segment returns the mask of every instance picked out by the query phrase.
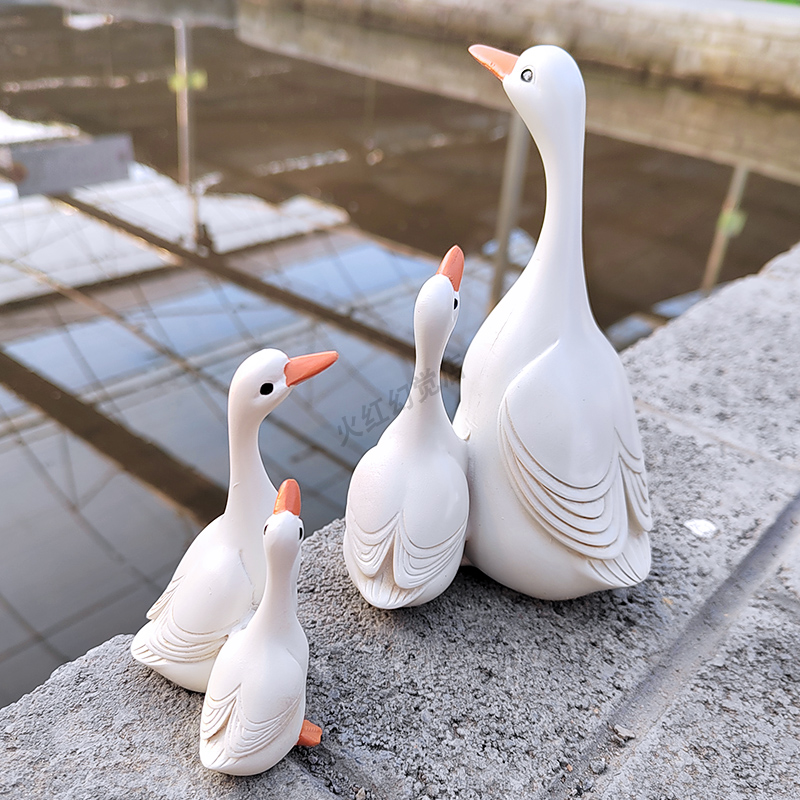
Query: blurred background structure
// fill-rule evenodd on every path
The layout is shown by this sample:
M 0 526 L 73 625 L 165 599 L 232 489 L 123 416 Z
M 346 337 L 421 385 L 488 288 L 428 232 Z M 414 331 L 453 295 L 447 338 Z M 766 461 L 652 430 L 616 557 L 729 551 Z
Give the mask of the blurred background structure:
M 0 184 L 0 450 L 3 509 L 0 536 L 0 704 L 11 702 L 46 678 L 53 668 L 114 634 L 136 630 L 196 531 L 222 509 L 227 484 L 226 385 L 239 362 L 260 347 L 277 346 L 291 355 L 333 348 L 342 354 L 337 366 L 301 386 L 262 426 L 262 452 L 273 483 L 295 476 L 303 487 L 305 528 L 313 530 L 342 515 L 351 469 L 399 410 L 408 391 L 413 356 L 412 307 L 418 289 L 453 242 L 468 254 L 459 323 L 445 356 L 443 395 L 451 414 L 457 404 L 459 363 L 486 310 L 528 260 L 543 216 L 545 192 L 539 155 L 519 133 L 502 90 L 463 47 L 482 18 L 467 15 L 447 33 L 420 19 L 360 15 L 355 1 L 336 14 L 325 0 L 288 4 L 257 0 L 63 2 L 58 5 L 8 4 L 0 8 L 0 165 L 7 182 Z M 596 319 L 620 349 L 646 334 L 719 284 L 751 272 L 800 238 L 800 96 L 763 84 L 716 89 L 675 68 L 616 69 L 578 30 L 572 37 L 588 86 L 584 255 Z M 520 49 L 526 45 L 496 31 L 485 43 Z M 623 34 L 606 33 L 606 52 L 615 53 Z M 550 40 L 567 23 L 554 11 Z

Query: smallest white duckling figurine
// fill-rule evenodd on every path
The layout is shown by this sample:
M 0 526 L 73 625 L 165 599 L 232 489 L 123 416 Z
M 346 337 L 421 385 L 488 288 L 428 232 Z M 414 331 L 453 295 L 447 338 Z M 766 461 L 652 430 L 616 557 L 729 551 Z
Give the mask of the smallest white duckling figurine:
M 246 627 L 232 634 L 221 650 L 211 672 L 202 711 L 199 753 L 204 767 L 232 775 L 252 775 L 270 769 L 296 745 L 313 746 L 320 742 L 322 730 L 304 719 L 306 683 L 309 650 L 306 637 L 297 617 L 297 586 L 300 547 L 305 532 L 300 518 L 301 498 L 298 483 L 291 479 L 283 482 L 278 493 L 273 514 L 266 523 L 263 540 L 266 562 L 266 585 L 261 603 Z
M 454 246 L 444 257 L 438 270 L 420 289 L 414 308 L 416 362 L 413 384 L 404 408 L 388 427 L 375 447 L 365 454 L 354 471 L 348 492 L 343 550 L 348 573 L 361 594 L 372 606 L 387 609 L 422 605 L 447 590 L 461 564 L 469 509 L 466 445 L 453 430 L 441 397 L 440 371 L 443 354 L 458 317 L 459 293 L 465 259 L 459 246 Z

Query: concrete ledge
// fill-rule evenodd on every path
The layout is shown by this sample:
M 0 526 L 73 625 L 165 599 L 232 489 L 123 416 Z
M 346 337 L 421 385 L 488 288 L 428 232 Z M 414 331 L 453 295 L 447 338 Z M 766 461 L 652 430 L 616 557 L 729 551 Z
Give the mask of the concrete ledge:
M 539 43 L 560 44 L 578 59 L 762 94 L 800 98 L 800 6 L 744 0 L 536 0 L 404 0 L 254 0 L 259 5 L 293 8 L 303 12 L 404 33 L 461 41 L 477 41 L 520 49 Z
M 55 672 L 48 682 L 0 713 L 0 794 L 22 800 L 45 798 L 357 798 L 565 798 L 585 795 L 610 800 L 792 798 L 800 797 L 800 677 L 796 655 L 800 650 L 800 364 L 795 345 L 800 337 L 800 247 L 772 262 L 760 275 L 732 284 L 626 353 L 625 358 L 639 410 L 656 520 L 653 573 L 642 586 L 561 603 L 541 602 L 513 593 L 473 570 L 462 570 L 446 594 L 424 607 L 389 614 L 367 606 L 347 579 L 341 555 L 341 522 L 320 531 L 304 545 L 299 608 L 311 647 L 307 716 L 325 729 L 322 746 L 295 752 L 266 775 L 238 780 L 204 771 L 195 753 L 201 698 L 177 688 L 129 659 L 127 637 L 118 637 Z M 692 518 L 713 521 L 717 533 L 700 537 L 683 525 Z

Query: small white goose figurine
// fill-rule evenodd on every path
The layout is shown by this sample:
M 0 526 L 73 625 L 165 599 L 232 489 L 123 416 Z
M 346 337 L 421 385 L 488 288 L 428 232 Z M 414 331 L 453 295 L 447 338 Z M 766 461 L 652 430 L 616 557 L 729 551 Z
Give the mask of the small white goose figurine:
M 167 588 L 147 614 L 149 621 L 134 637 L 131 647 L 133 657 L 185 688 L 204 693 L 215 658 L 231 631 L 242 625 L 255 608 L 263 593 L 265 570 L 261 537 L 264 521 L 270 515 L 277 493 L 264 468 L 258 446 L 258 430 L 264 418 L 290 394 L 293 386 L 321 372 L 337 359 L 334 351 L 289 358 L 277 349 L 265 349 L 250 356 L 238 367 L 231 383 L 228 400 L 228 425 L 230 468 L 230 484 L 225 512 L 198 534 L 181 560 Z
M 470 516 L 465 554 L 469 561 L 494 579 L 525 594 L 545 599 L 567 599 L 603 589 L 635 585 L 649 573 L 651 518 L 642 449 L 629 387 L 619 358 L 594 321 L 587 297 L 582 252 L 582 188 L 585 123 L 585 90 L 580 70 L 567 52 L 555 46 L 534 46 L 519 56 L 477 44 L 469 52 L 501 80 L 505 91 L 531 132 L 543 159 L 547 188 L 546 212 L 536 250 L 525 270 L 482 325 L 466 353 L 462 372 L 461 401 L 454 422 L 455 431 L 467 441 L 469 458 Z
M 384 609 L 418 605 L 435 598 L 450 585 L 461 562 L 469 505 L 466 471 L 466 445 L 455 434 L 441 399 L 440 370 L 444 350 L 457 320 L 460 284 L 464 265 L 463 253 L 456 245 L 445 255 L 437 273 L 422 286 L 416 301 L 414 315 L 416 359 L 413 383 L 405 406 L 384 433 L 376 446 L 365 454 L 353 473 L 347 497 L 344 555 L 349 575 L 368 603 Z
M 266 557 L 266 584 L 260 604 L 246 627 L 233 633 L 220 651 L 210 677 L 201 715 L 200 758 L 205 767 L 233 775 L 251 775 L 265 771 L 282 759 L 295 744 L 313 746 L 320 742 L 321 729 L 304 720 L 306 684 L 309 651 L 306 637 L 297 617 L 297 583 L 300 560 L 299 555 L 304 533 L 300 516 L 301 498 L 298 484 L 292 479 L 281 484 L 273 512 L 263 532 L 263 552 Z

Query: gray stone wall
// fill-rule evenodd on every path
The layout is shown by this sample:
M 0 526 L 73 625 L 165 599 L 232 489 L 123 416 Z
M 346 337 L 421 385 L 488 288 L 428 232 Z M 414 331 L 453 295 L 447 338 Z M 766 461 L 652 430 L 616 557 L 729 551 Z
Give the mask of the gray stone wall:
M 697 92 L 688 87 L 657 80 L 642 81 L 637 74 L 625 74 L 600 68 L 584 67 L 587 95 L 587 128 L 590 132 L 731 165 L 744 165 L 754 171 L 779 180 L 800 184 L 800 115 L 777 104 L 753 101 L 748 95 L 735 92 Z M 352 2 L 344 10 L 344 18 L 301 15 L 261 0 L 239 0 L 237 26 L 239 38 L 255 46 L 408 87 L 508 111 L 511 105 L 495 78 L 475 63 L 462 42 L 445 42 L 422 36 L 408 36 L 395 30 L 355 26 L 346 22 L 348 7 L 353 15 L 359 4 Z M 536 41 L 548 40 L 564 44 L 580 55 L 580 46 L 566 36 L 557 36 L 554 29 L 542 29 L 535 38 L 530 32 L 533 21 L 527 20 L 505 46 L 518 50 Z M 412 4 L 397 3 L 396 8 L 411 8 L 419 15 L 419 29 L 438 32 L 432 21 Z M 511 4 L 518 15 L 542 8 L 541 3 Z M 794 33 L 787 27 L 786 36 L 795 36 L 794 54 L 800 59 L 800 20 Z M 470 23 L 476 30 L 464 28 L 464 39 L 474 41 L 483 37 L 476 23 Z M 488 39 L 502 45 L 501 33 L 491 34 L 501 14 L 494 15 Z M 306 0 L 315 12 L 325 12 L 324 0 Z M 400 26 L 384 16 L 377 21 L 382 24 Z M 705 28 L 710 37 L 718 34 L 713 24 Z M 654 60 L 659 48 L 651 41 Z M 757 3 L 770 11 L 772 4 Z M 452 38 L 453 28 L 442 32 Z M 587 24 L 587 35 L 594 35 Z M 606 63 L 615 55 L 610 51 Z M 574 4 L 564 3 L 567 10 Z
M 259 5 L 298 8 L 309 14 L 359 22 L 363 25 L 444 39 L 477 41 L 520 49 L 538 43 L 553 43 L 567 48 L 575 58 L 751 92 L 800 98 L 800 8 L 791 5 L 745 0 L 403 0 L 255 0 Z

